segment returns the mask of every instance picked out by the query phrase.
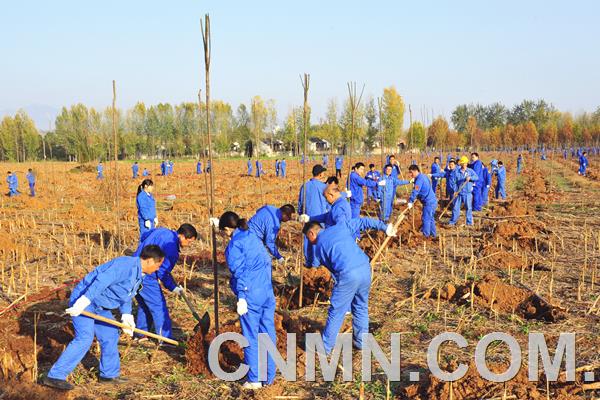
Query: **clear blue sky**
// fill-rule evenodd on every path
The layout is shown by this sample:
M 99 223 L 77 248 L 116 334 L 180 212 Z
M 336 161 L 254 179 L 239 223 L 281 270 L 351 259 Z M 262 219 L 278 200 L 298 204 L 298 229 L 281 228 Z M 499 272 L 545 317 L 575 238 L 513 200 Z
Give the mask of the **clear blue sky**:
M 256 95 L 276 100 L 281 121 L 291 106 L 303 102 L 299 74 L 308 71 L 312 78 L 309 100 L 313 108 L 313 123 L 324 114 L 328 98 L 336 97 L 340 105 L 346 96 L 346 82 L 350 80 L 366 84 L 365 94 L 379 96 L 384 86 L 395 85 L 418 119 L 423 108 L 448 115 L 457 104 L 475 102 L 487 103 L 499 101 L 509 106 L 526 98 L 543 98 L 561 108 L 575 113 L 594 110 L 600 103 L 600 1 L 528 0 L 474 1 L 201 1 L 73 0 L 33 1 L 3 1 L 0 14 L 0 114 L 22 108 L 33 109 L 38 123 L 61 107 L 79 102 L 101 108 L 111 104 L 111 79 L 117 80 L 119 107 L 131 107 L 138 99 L 146 103 L 195 101 L 203 76 L 202 52 L 199 19 L 205 13 L 211 13 L 213 42 L 212 96 L 230 102 L 234 107 Z

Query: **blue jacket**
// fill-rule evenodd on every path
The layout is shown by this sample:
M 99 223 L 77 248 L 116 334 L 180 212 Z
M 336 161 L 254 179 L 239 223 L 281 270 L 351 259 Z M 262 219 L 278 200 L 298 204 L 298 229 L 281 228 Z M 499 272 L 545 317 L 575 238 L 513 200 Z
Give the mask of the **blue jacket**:
M 482 178 L 483 176 L 483 164 L 480 160 L 476 160 L 476 161 L 468 165 L 468 168 L 472 169 L 474 171 L 478 178 Z M 481 186 L 475 183 L 474 182 L 473 186 Z
M 431 166 L 431 173 L 432 175 L 441 172 L 441 166 L 438 164 L 434 162 Z
M 406 180 L 402 180 L 395 177 L 391 174 L 392 175 L 384 175 L 381 180 L 387 181 L 386 182 L 385 186 L 378 186 L 378 190 L 379 196 L 382 200 L 385 197 L 386 202 L 392 201 L 396 194 L 396 189 L 398 186 L 405 185 L 409 184 L 410 182 Z
M 282 214 L 280 209 L 270 205 L 266 205 L 257 210 L 256 214 L 249 220 L 248 224 L 249 230 L 257 236 L 267 247 L 272 256 L 280 260 L 282 257 L 277 248 L 276 244 L 276 240 L 281 224 L 281 218 Z
M 99 165 L 98 164 L 97 169 L 98 174 L 102 174 L 103 170 L 103 165 Z
M 142 190 L 136 197 L 136 201 L 138 212 L 138 218 L 140 221 L 144 221 L 148 220 L 153 221 L 157 217 L 155 201 L 153 195 Z
M 328 164 L 329 158 L 328 160 L 328 155 L 325 154 L 323 157 L 322 161 L 324 166 L 327 166 Z
M 197 162 L 196 168 L 196 172 L 197 174 L 201 174 L 202 172 L 202 164 L 201 162 Z
M 502 166 L 497 168 L 494 173 L 496 174 L 498 181 L 498 183 L 503 185 L 505 183 L 506 179 L 506 171 L 504 167 L 505 166 Z
M 387 225 L 377 219 L 363 218 L 356 218 L 332 226 L 320 231 L 318 235 L 314 250 L 315 258 L 322 265 L 326 266 L 338 282 L 340 277 L 344 272 L 367 265 L 369 265 L 369 258 L 358 245 L 355 240 L 355 235 L 359 232 L 368 229 L 386 230 Z
M 487 167 L 483 167 L 483 174 L 482 179 L 483 183 L 483 187 L 486 187 L 491 185 L 491 175 Z
M 149 174 L 150 173 L 146 170 L 148 169 L 144 169 L 142 173 L 142 176 L 148 176 Z
M 280 170 L 283 172 L 285 172 L 286 168 L 286 162 L 285 160 L 281 160 L 280 163 Z
M 456 190 L 462 186 L 466 180 L 466 177 L 469 176 L 470 180 L 462 189 L 460 193 L 462 195 L 472 193 L 473 189 L 473 183 L 479 179 L 478 175 L 472 169 L 467 167 L 464 173 L 460 167 L 456 167 L 454 171 L 454 175 L 456 182 L 457 187 Z
M 136 256 L 132 257 L 122 256 L 109 261 L 97 267 L 85 276 L 74 289 L 70 297 L 70 306 L 81 296 L 84 295 L 91 301 L 91 303 L 106 309 L 114 309 L 119 308 L 122 314 L 131 314 L 132 310 L 131 300 L 137 293 L 142 281 L 142 271 L 140 258 Z
M 342 222 L 350 220 L 352 216 L 351 209 L 349 204 L 344 197 L 339 197 L 331 206 L 331 210 L 326 213 L 314 216 L 311 216 L 310 220 L 318 222 L 322 224 L 324 223 L 326 227 L 332 226 Z
M 343 161 L 343 157 L 336 157 L 335 160 L 335 168 L 338 169 L 342 169 Z
M 449 189 L 453 192 L 454 192 L 459 188 L 456 184 L 456 177 L 455 172 L 457 168 L 456 166 L 453 170 L 448 167 L 447 166 L 444 170 L 432 175 L 432 178 L 442 178 L 446 179 L 446 184 Z
M 132 168 L 133 175 L 137 176 L 139 170 L 139 166 L 138 164 L 134 164 L 133 163 Z
M 30 173 L 28 172 L 26 176 L 27 180 L 28 180 L 29 184 L 34 184 L 36 180 L 35 177 L 36 176 L 32 173 Z
M 364 196 L 362 187 L 365 186 L 373 188 L 377 186 L 376 182 L 372 180 L 367 180 L 363 178 L 356 172 L 352 172 L 350 175 L 350 180 L 349 189 L 351 190 L 352 194 L 350 201 L 354 203 L 362 204 L 363 202 Z
M 271 258 L 262 244 L 256 235 L 247 230 L 236 229 L 233 234 L 229 243 L 225 251 L 225 256 L 227 264 L 231 273 L 230 286 L 235 295 L 240 299 L 252 298 L 253 293 L 261 292 L 265 290 L 272 291 L 271 268 Z
M 365 179 L 371 180 L 377 182 L 378 182 L 381 177 L 381 173 L 379 171 L 375 170 L 371 171 L 368 171 L 365 175 Z
M 7 177 L 7 182 L 10 190 L 11 189 L 17 189 L 18 185 L 18 179 L 15 173 L 13 173 Z
M 437 200 L 435 194 L 432 189 L 431 182 L 427 176 L 427 175 L 420 173 L 415 179 L 413 187 L 409 200 L 410 203 L 414 203 L 415 200 L 418 199 L 424 204 L 430 204 L 437 203 Z
M 147 276 L 160 280 L 167 289 L 171 291 L 175 289 L 177 285 L 172 276 L 171 272 L 177 263 L 179 256 L 179 240 L 177 232 L 161 227 L 143 233 L 141 237 L 141 242 L 133 256 L 139 256 L 144 247 L 150 245 L 158 245 L 165 254 L 164 260 L 159 269 L 152 274 Z
M 313 178 L 305 183 L 306 187 L 306 209 L 303 208 L 304 204 L 304 185 L 300 188 L 298 204 L 298 213 L 303 213 L 312 216 L 323 214 L 327 212 L 330 208 L 323 194 L 326 187 L 325 183 L 318 180 L 318 179 Z
M 579 158 L 579 163 L 581 167 L 586 168 L 588 165 L 588 161 L 586 157 L 582 154 Z

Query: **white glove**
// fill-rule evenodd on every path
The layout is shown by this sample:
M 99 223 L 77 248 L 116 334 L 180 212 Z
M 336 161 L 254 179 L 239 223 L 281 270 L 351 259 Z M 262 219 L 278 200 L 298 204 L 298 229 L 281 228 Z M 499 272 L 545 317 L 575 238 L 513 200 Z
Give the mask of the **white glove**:
M 432 178 L 432 174 L 428 174 L 426 175 L 430 178 Z
M 278 259 L 277 258 L 277 263 L 279 264 L 283 264 L 285 263 L 285 259 L 286 258 L 282 257 Z
M 177 286 L 177 287 L 173 289 L 172 293 L 179 296 L 180 295 L 184 293 L 184 288 L 181 286 Z
M 158 219 L 156 216 L 154 219 L 154 225 L 155 227 L 158 226 Z
M 346 192 L 346 196 L 347 198 L 351 198 L 352 196 L 352 192 L 349 190 L 344 191 Z
M 392 237 L 396 236 L 397 230 L 398 229 L 394 228 L 393 224 L 388 224 L 385 232 L 387 236 Z
M 218 228 L 219 226 L 219 219 L 215 217 L 211 217 L 210 219 L 210 223 L 213 227 Z
M 242 316 L 248 312 L 248 308 L 246 300 L 244 298 L 240 298 L 237 303 L 237 311 L 238 315 Z
M 136 326 L 134 320 L 134 318 L 132 314 L 123 314 L 121 319 L 122 323 L 130 327 L 132 329 L 129 329 L 123 328 L 123 332 L 128 335 L 133 337 L 134 332 L 133 330 Z
M 405 199 L 397 198 L 396 200 L 396 204 L 407 204 L 407 200 Z
M 82 295 L 75 302 L 71 307 L 66 309 L 65 312 L 70 315 L 74 317 L 79 316 L 91 302 L 86 296 Z
M 144 226 L 148 229 L 152 228 L 151 227 L 151 222 L 150 220 L 146 220 L 144 223 Z
M 408 202 L 407 204 L 407 208 L 410 209 L 414 208 L 413 207 L 413 203 L 412 202 Z
M 310 217 L 306 214 L 301 214 L 299 217 L 299 222 L 304 223 L 308 223 L 310 221 Z
M 382 180 L 378 182 L 378 186 L 382 186 L 382 187 L 386 186 L 386 181 L 384 180 Z
M 414 177 L 412 180 L 411 178 L 409 182 L 411 183 L 414 183 Z

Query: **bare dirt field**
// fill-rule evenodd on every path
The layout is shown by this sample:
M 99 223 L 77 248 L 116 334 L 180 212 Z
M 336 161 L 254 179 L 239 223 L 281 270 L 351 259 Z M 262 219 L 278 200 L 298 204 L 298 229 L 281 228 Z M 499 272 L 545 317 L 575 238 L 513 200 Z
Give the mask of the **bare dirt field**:
M 287 332 L 297 332 L 298 382 L 286 382 L 279 376 L 274 385 L 255 393 L 243 392 L 239 383 L 216 380 L 206 364 L 206 351 L 214 332 L 193 335 L 194 321 L 182 299 L 167 293 L 176 338 L 186 345 L 177 347 L 137 344 L 123 334 L 120 345 L 122 372 L 131 382 L 120 386 L 103 386 L 97 382 L 99 348 L 96 343 L 69 380 L 78 387 L 66 395 L 32 383 L 45 374 L 73 335 L 70 320 L 63 315 L 73 283 L 95 266 L 136 247 L 139 234 L 134 200 L 138 181 L 131 179 L 129 163 L 120 163 L 119 213 L 115 206 L 116 193 L 111 163 L 105 164 L 106 178 L 100 182 L 95 176 L 95 166 L 64 163 L 2 164 L 3 170 L 18 170 L 21 195 L 15 198 L 0 197 L 0 399 L 358 399 L 488 399 L 559 399 L 594 398 L 596 385 L 584 382 L 583 373 L 592 370 L 600 381 L 599 329 L 600 187 L 599 174 L 592 170 L 589 177 L 578 176 L 576 162 L 553 155 L 545 162 L 527 155 L 523 174 L 516 176 L 516 153 L 482 153 L 482 158 L 487 164 L 493 157 L 504 161 L 508 172 L 508 201 L 491 201 L 483 211 L 475 213 L 475 227 L 446 227 L 449 211 L 438 224 L 438 239 L 425 241 L 420 233 L 420 205 L 402 222 L 398 238 L 394 238 L 375 267 L 370 302 L 371 331 L 388 355 L 390 333 L 402 333 L 402 381 L 389 383 L 376 362 L 373 382 L 360 383 L 360 353 L 354 354 L 354 382 L 343 382 L 340 373 L 334 382 L 304 382 L 304 333 L 319 331 L 324 326 L 332 282 L 326 269 L 302 271 L 300 258 L 301 236 L 299 222 L 284 223 L 278 239 L 287 264 L 274 267 L 274 285 L 278 302 L 276 323 L 279 349 L 284 352 Z M 196 175 L 194 161 L 175 161 L 175 175 L 160 177 L 158 163 L 142 161 L 140 171 L 146 166 L 152 173 L 160 225 L 175 229 L 184 221 L 196 225 L 201 239 L 183 252 L 173 276 L 185 286 L 199 311 L 213 313 L 213 291 L 205 174 Z M 544 333 L 551 349 L 561 332 L 577 333 L 577 381 L 567 383 L 563 373 L 558 382 L 528 382 L 526 364 L 512 381 L 502 384 L 482 380 L 473 364 L 474 347 L 482 336 L 495 330 L 509 333 L 520 342 L 525 365 L 527 358 L 527 336 L 531 331 Z M 229 209 L 249 218 L 263 204 L 281 205 L 289 202 L 296 205 L 302 174 L 298 160 L 288 160 L 288 179 L 274 177 L 274 160 L 263 161 L 267 175 L 260 180 L 245 176 L 246 160 L 215 160 L 216 216 Z M 441 382 L 427 372 L 426 349 L 432 338 L 444 331 L 459 332 L 470 344 L 462 349 L 448 345 L 439 356 L 440 365 L 452 371 L 459 362 L 471 365 L 466 377 L 454 383 Z M 240 332 L 233 295 L 228 286 L 229 274 L 223 258 L 224 242 L 219 237 L 220 331 Z M 508 353 L 505 345 L 490 346 L 487 359 L 490 370 L 505 371 Z M 241 349 L 234 344 L 224 346 L 219 360 L 224 368 L 234 370 L 243 359 Z M 360 244 L 371 257 L 384 239 L 382 232 L 363 234 Z M 37 198 L 26 196 L 24 173 L 31 166 L 38 176 Z M 299 303 L 299 273 L 305 273 L 302 308 Z M 432 156 L 418 160 L 423 170 L 429 172 Z M 409 382 L 409 371 L 421 371 L 419 382 Z M 376 216 L 376 206 L 365 206 L 362 214 Z M 409 155 L 399 157 L 404 171 L 409 164 Z M 398 195 L 407 199 L 409 191 L 401 187 Z M 447 203 L 441 199 L 435 220 Z M 342 330 L 351 330 L 350 315 Z M 393 218 L 406 206 L 397 204 Z M 590 164 L 596 166 L 600 159 L 591 157 Z M 379 162 L 379 157 L 360 161 Z

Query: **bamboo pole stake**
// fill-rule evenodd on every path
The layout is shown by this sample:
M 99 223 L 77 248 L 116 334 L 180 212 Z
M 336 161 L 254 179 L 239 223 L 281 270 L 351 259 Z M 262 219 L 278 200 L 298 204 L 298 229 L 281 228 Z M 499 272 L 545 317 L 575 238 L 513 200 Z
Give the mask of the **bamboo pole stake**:
M 302 189 L 303 193 L 302 214 L 305 214 L 307 202 L 306 193 L 307 158 L 307 141 L 308 107 L 308 92 L 310 84 L 310 75 L 304 72 L 304 76 L 301 79 L 303 90 L 303 97 L 304 101 L 303 106 L 303 171 L 302 169 L 303 177 L 303 184 Z M 299 304 L 299 308 L 302 308 L 303 304 L 303 291 L 304 277 L 303 270 L 301 267 L 300 270 Z M 304 259 L 304 247 L 301 243 L 301 254 Z
M 116 98 L 116 83 L 114 79 L 112 82 L 113 97 L 112 106 L 112 122 L 113 134 L 114 162 L 115 184 L 115 204 L 114 202 L 116 213 L 115 211 L 116 232 L 115 241 L 117 249 L 120 248 L 120 223 L 119 219 L 120 213 L 119 188 L 118 160 L 118 148 L 117 125 Z
M 365 86 L 364 83 L 360 94 L 357 99 L 356 82 L 348 82 L 347 85 L 349 96 L 349 102 L 351 110 L 351 146 L 349 154 L 349 164 L 348 175 L 346 183 L 346 187 L 348 186 L 351 172 L 352 170 L 352 156 L 354 152 L 354 145 L 355 125 L 356 111 L 360 104 L 364 91 Z
M 212 145 L 210 125 L 210 72 L 211 50 L 210 19 L 209 14 L 205 14 L 204 25 L 201 18 L 200 23 L 203 41 L 205 68 L 205 93 L 206 115 L 207 134 L 208 146 L 208 154 L 210 166 L 210 189 L 208 221 L 211 230 L 212 252 L 212 263 L 214 291 L 214 309 L 215 331 L 217 336 L 219 333 L 219 319 L 218 315 L 219 309 L 219 287 L 217 266 L 216 233 L 215 229 L 210 222 L 210 218 L 214 215 L 214 181 L 215 167 L 212 156 Z

